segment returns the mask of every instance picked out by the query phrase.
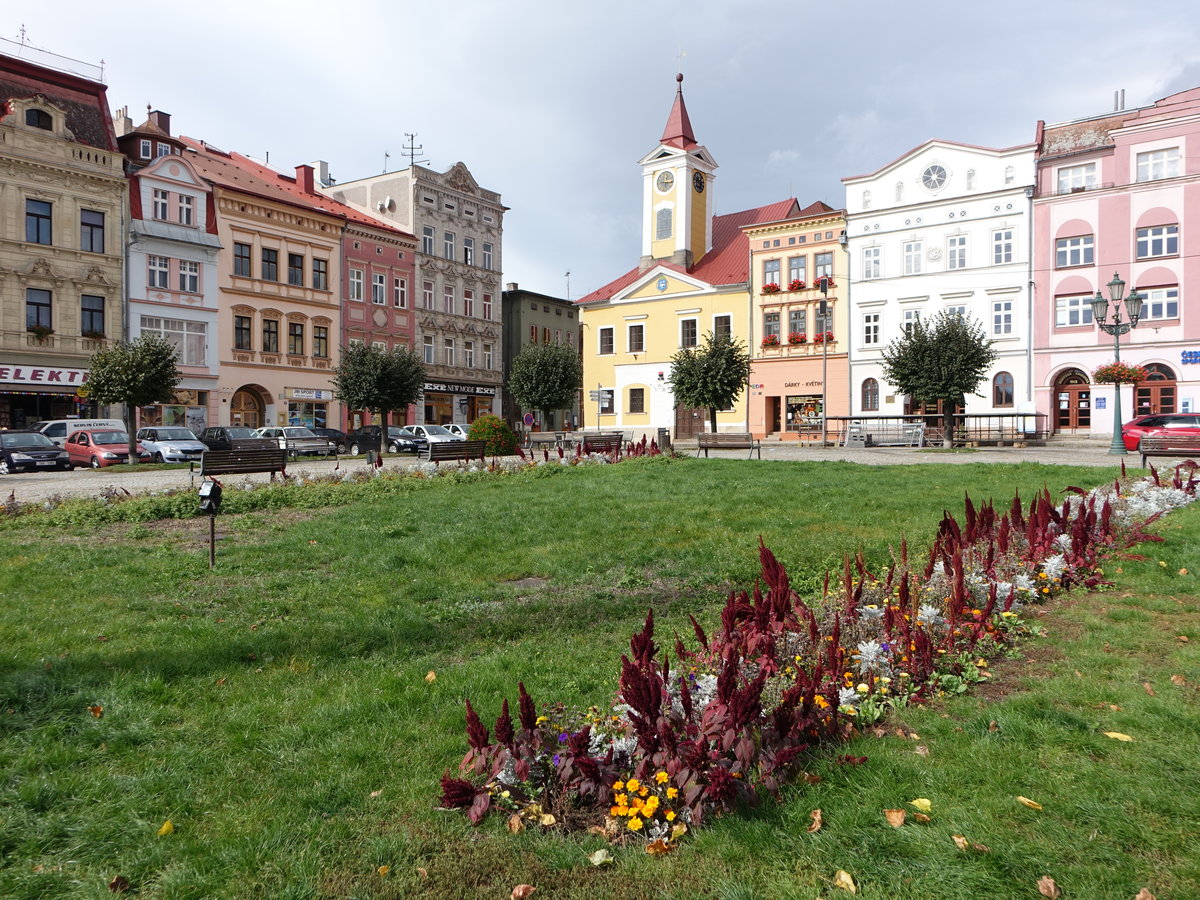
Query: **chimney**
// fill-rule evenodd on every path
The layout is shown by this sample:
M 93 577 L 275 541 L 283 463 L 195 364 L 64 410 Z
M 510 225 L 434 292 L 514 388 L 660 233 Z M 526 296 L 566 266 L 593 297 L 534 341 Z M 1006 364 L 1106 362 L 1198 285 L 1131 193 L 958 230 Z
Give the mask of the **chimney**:
M 328 187 L 332 185 L 332 180 L 329 175 L 329 165 L 327 161 L 323 160 L 315 160 L 310 164 L 314 169 L 317 183 L 323 187 Z
M 295 167 L 295 178 L 297 186 L 306 194 L 310 194 L 314 193 L 314 168 L 310 165 L 299 165 Z
M 505 284 L 505 290 L 510 292 L 514 292 L 518 290 L 518 283 L 514 282 L 510 282 Z
M 170 118 L 170 114 L 157 110 L 149 112 L 149 119 L 152 124 L 164 131 L 167 135 L 171 135 Z

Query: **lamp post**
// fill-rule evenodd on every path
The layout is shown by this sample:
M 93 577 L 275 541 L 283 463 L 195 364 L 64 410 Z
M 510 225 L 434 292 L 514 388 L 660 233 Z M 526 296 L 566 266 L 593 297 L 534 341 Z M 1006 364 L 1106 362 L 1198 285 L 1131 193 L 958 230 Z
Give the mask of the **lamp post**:
M 1121 304 L 1126 284 L 1115 272 L 1114 277 L 1107 285 L 1109 298 L 1104 297 L 1098 290 L 1091 302 L 1094 321 L 1103 332 L 1114 336 L 1114 348 L 1115 362 L 1120 362 L 1119 347 L 1119 337 L 1135 328 L 1141 316 L 1144 297 L 1135 290 L 1124 301 L 1128 321 L 1123 321 Z M 1115 387 L 1113 435 L 1109 451 L 1109 455 L 1125 455 L 1127 451 L 1124 444 L 1122 432 L 1121 384 L 1116 382 Z M 1112 324 L 1106 322 L 1111 310 Z
M 828 304 L 827 297 L 829 286 L 829 276 L 821 275 L 817 283 L 822 296 L 818 309 L 818 316 L 821 321 L 821 326 L 818 330 L 821 335 L 822 351 L 822 447 L 826 447 L 827 439 L 827 354 L 828 342 L 827 338 L 828 330 Z

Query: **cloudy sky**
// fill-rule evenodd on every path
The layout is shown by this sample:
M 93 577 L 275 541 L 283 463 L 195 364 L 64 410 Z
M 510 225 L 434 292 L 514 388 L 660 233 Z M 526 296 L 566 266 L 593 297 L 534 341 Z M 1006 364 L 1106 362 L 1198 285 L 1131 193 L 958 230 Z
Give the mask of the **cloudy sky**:
M 1031 142 L 1038 119 L 1059 122 L 1111 110 L 1114 90 L 1125 89 L 1127 107 L 1200 85 L 1200 5 L 1193 0 L 1159 0 L 1150 7 L 1112 0 L 1063 0 L 905 4 L 887 0 L 696 0 L 688 4 L 640 0 L 515 0 L 280 2 L 273 0 L 209 0 L 195 4 L 119 4 L 52 0 L 0 17 L 0 37 L 29 44 L 87 62 L 103 61 L 110 102 L 140 120 L 147 104 L 173 114 L 173 130 L 289 168 L 323 158 L 339 182 L 361 177 L 403 166 L 404 133 L 415 132 L 430 166 L 442 171 L 461 159 L 484 186 L 500 192 L 508 208 L 503 247 L 504 281 L 561 297 L 577 298 L 630 268 L 640 256 L 640 171 L 636 161 L 656 145 L 674 98 L 676 71 L 685 73 L 684 94 L 697 138 L 717 159 L 716 211 L 724 214 L 786 198 L 843 205 L 842 177 L 873 171 L 931 137 L 999 147 Z

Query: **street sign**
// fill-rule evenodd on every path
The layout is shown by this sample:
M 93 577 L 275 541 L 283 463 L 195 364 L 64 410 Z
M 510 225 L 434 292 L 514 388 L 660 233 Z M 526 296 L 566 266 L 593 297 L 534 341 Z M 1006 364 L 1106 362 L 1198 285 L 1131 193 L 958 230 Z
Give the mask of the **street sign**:
M 589 390 L 589 399 L 593 401 L 598 401 L 600 398 L 600 391 L 596 390 Z

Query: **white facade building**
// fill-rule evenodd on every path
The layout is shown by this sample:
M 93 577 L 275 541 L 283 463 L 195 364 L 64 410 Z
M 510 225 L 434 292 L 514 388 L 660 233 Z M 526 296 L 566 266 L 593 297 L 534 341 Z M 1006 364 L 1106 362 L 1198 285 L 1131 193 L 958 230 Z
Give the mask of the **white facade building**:
M 981 322 L 998 355 L 976 395 L 965 398 L 968 414 L 1034 412 L 1031 365 L 1032 328 L 1030 298 L 1031 203 L 1035 177 L 1034 144 L 994 149 L 932 139 L 871 174 L 845 178 L 848 248 L 850 255 L 850 407 L 853 414 L 901 415 L 918 411 L 883 378 L 881 352 L 917 318 L 925 320 L 947 309 Z

